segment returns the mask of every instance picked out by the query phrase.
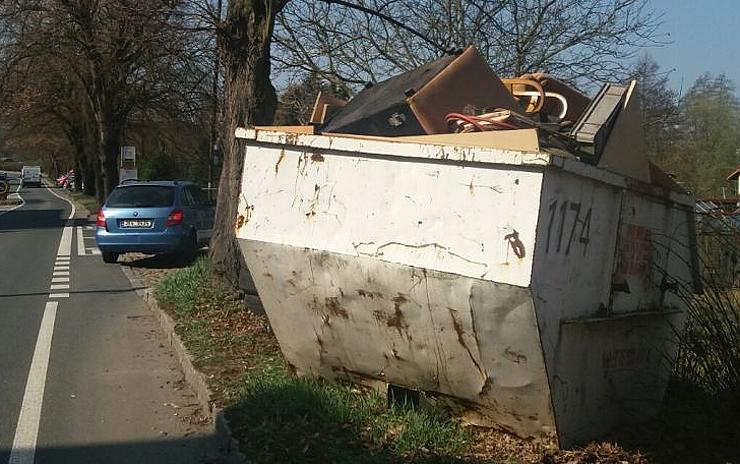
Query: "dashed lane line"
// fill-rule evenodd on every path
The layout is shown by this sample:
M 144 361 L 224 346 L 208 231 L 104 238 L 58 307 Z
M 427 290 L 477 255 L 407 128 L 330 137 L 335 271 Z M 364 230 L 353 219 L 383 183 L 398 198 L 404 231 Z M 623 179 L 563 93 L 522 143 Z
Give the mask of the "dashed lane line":
M 31 364 L 28 375 L 9 459 L 9 464 L 34 464 L 46 381 L 55 322 L 57 313 L 58 302 L 54 299 L 69 298 L 69 292 L 62 293 L 50 293 L 45 306 Z M 71 245 L 73 228 L 70 224 L 70 220 L 74 217 L 76 210 L 75 205 L 67 199 L 60 196 L 47 187 L 48 191 L 71 205 L 71 210 L 61 236 L 54 268 L 54 273 L 64 271 L 69 272 L 69 259 L 71 252 Z M 51 283 L 50 290 L 69 289 L 69 284 L 59 284 Z

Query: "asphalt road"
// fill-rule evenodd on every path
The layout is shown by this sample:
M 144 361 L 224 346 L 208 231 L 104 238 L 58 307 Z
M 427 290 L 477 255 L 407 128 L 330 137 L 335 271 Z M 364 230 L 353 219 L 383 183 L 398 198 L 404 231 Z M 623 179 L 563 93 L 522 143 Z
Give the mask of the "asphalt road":
M 192 414 L 197 413 L 194 396 L 181 381 L 182 376 L 153 315 L 147 309 L 117 265 L 104 264 L 98 255 L 82 248 L 81 234 L 87 219 L 73 219 L 71 204 L 55 196 L 47 188 L 28 188 L 18 192 L 24 203 L 11 211 L 0 209 L 0 463 L 188 463 L 213 462 L 205 456 L 215 456 L 215 443 L 204 425 L 193 422 Z

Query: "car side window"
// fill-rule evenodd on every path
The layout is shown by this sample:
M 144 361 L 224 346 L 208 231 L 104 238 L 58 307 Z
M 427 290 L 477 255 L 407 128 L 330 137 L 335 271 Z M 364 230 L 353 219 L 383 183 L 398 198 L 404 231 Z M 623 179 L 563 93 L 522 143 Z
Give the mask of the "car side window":
M 194 201 L 194 204 L 198 206 L 204 206 L 208 205 L 208 200 L 206 195 L 204 191 L 198 187 L 192 186 L 187 188 L 190 192 Z
M 188 207 L 194 206 L 196 203 L 189 190 L 191 190 L 189 188 L 185 188 L 181 190 L 182 197 L 182 201 L 181 201 L 183 206 Z

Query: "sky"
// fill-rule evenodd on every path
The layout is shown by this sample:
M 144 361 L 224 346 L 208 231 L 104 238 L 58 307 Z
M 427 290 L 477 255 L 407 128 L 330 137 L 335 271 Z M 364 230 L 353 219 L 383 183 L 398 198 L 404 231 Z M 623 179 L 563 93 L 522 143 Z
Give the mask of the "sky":
M 667 34 L 666 40 L 672 42 L 661 47 L 644 50 L 655 59 L 663 71 L 673 70 L 670 74 L 670 85 L 678 91 L 683 87 L 683 93 L 689 88 L 699 74 L 708 71 L 715 75 L 723 72 L 740 87 L 740 0 L 648 0 L 649 5 L 656 13 L 663 14 L 661 32 Z

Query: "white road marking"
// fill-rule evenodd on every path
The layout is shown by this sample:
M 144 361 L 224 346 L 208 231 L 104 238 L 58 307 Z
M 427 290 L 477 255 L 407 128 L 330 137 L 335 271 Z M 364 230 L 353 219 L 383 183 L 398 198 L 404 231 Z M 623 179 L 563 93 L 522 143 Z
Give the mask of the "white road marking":
M 70 272 L 68 271 L 57 271 L 53 272 L 53 274 L 54 277 L 61 276 L 69 276 Z
M 69 225 L 65 226 L 63 231 L 57 256 L 70 256 L 71 252 L 72 233 L 73 227 Z M 76 207 L 73 202 L 66 198 L 58 194 L 48 187 L 45 187 L 48 191 L 58 198 L 68 203 L 71 207 L 71 211 L 67 219 L 69 222 L 74 216 L 76 211 Z
M 96 238 L 95 236 L 84 236 L 84 230 L 96 230 L 91 226 L 84 226 L 84 228 L 78 225 L 77 230 L 77 256 L 87 256 L 100 255 L 101 253 L 96 244 L 89 248 L 85 243 L 86 240 L 95 242 Z
M 70 279 L 68 276 L 66 277 L 53 277 L 51 281 L 53 283 L 69 283 Z
M 9 460 L 9 464 L 33 464 L 34 462 L 39 426 L 49 359 L 58 302 L 49 300 L 46 304 L 30 368 Z
M 84 242 L 83 228 L 79 226 L 77 228 L 77 252 L 78 256 L 82 256 L 86 255 L 85 243 Z
M 67 298 L 70 296 L 69 293 L 52 293 L 50 294 L 49 295 L 49 299 L 60 298 Z
M 0 216 L 7 213 L 15 210 L 24 206 L 25 202 L 25 201 L 19 193 L 21 189 L 21 185 L 20 184 L 14 193 L 14 194 L 18 196 L 18 197 L 21 201 L 21 203 L 10 208 L 6 209 L 0 210 Z
M 54 301 L 47 301 L 44 311 L 30 368 L 9 460 L 9 464 L 33 464 L 34 462 L 46 380 L 58 302 Z M 63 271 L 69 274 L 69 258 L 62 258 L 71 255 L 72 225 L 65 225 L 60 241 L 54 268 L 54 273 Z M 69 289 L 70 284 L 54 284 L 53 282 L 68 282 L 70 277 L 54 277 L 50 286 L 50 290 Z M 70 204 L 71 211 L 67 219 L 68 223 L 74 216 L 76 211 L 75 205 L 67 199 L 60 196 L 47 187 L 49 192 Z M 49 299 L 69 297 L 69 293 L 50 293 Z
M 71 253 L 72 231 L 72 227 L 66 225 L 63 230 L 61 239 L 60 246 L 57 256 L 69 256 Z

